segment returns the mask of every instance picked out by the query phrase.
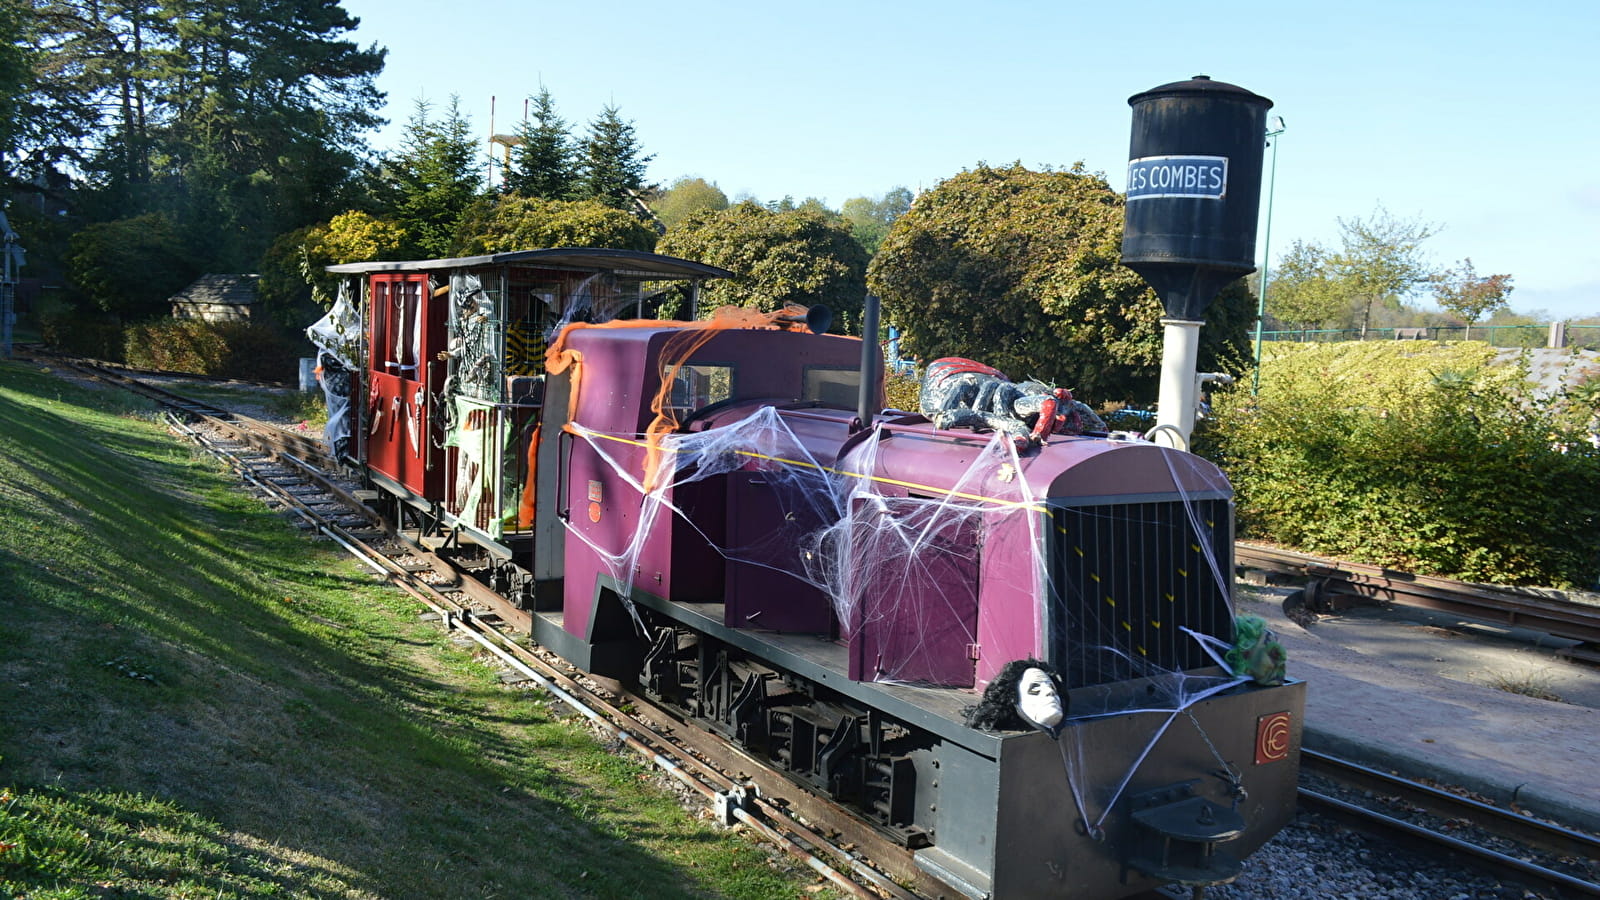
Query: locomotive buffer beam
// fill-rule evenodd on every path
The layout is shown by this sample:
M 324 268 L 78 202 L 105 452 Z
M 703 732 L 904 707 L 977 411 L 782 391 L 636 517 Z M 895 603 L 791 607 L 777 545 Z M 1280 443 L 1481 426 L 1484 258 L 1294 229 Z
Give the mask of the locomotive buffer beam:
M 1230 854 L 1217 849 L 1217 845 L 1233 840 L 1243 834 L 1248 825 L 1237 811 L 1194 794 L 1194 781 L 1186 781 L 1131 798 L 1132 819 L 1138 827 L 1139 837 L 1125 862 L 1128 867 L 1155 879 L 1197 888 L 1231 882 L 1242 872 L 1242 862 Z

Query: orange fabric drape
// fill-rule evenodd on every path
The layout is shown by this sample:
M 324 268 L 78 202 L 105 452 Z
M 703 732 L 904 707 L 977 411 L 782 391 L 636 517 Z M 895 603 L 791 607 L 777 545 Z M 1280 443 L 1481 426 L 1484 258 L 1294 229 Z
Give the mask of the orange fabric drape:
M 658 475 L 661 455 L 660 442 L 665 436 L 678 428 L 679 423 L 669 407 L 672 384 L 681 369 L 695 353 L 717 334 L 731 329 L 808 331 L 804 323 L 805 309 L 791 306 L 771 313 L 733 306 L 718 308 L 710 319 L 690 322 L 663 320 L 614 320 L 603 324 L 572 323 L 564 327 L 548 349 L 546 356 L 546 372 L 559 374 L 572 368 L 569 410 L 576 410 L 581 389 L 582 373 L 582 354 L 566 346 L 568 337 L 574 330 L 593 328 L 673 328 L 679 331 L 668 339 L 661 356 L 661 384 L 649 407 L 655 417 L 645 431 L 647 450 L 642 483 L 647 491 L 653 490 Z
M 537 490 L 536 482 L 538 453 L 541 437 L 542 423 L 536 425 L 531 435 L 527 452 L 527 474 L 519 506 L 518 523 L 519 530 L 525 530 L 531 527 L 535 519 Z

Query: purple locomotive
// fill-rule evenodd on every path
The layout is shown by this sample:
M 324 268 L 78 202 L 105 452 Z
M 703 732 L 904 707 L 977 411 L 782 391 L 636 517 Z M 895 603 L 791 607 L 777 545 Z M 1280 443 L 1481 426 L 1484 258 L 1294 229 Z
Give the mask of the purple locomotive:
M 699 263 L 631 251 L 550 248 L 459 259 L 332 266 L 345 280 L 333 313 L 311 330 L 322 351 L 332 439 L 365 474 L 393 520 L 466 567 L 464 588 L 581 669 L 622 681 L 774 763 L 796 780 L 851 807 L 913 852 L 922 888 L 968 898 L 1118 898 L 1173 884 L 1196 889 L 1226 881 L 1294 814 L 1305 685 L 1285 677 L 1281 650 L 1257 619 L 1233 614 L 1233 493 L 1222 471 L 1188 451 L 1197 339 L 1206 305 L 1221 285 L 1251 270 L 1266 98 L 1200 76 L 1136 95 L 1123 259 L 1154 284 L 1167 308 L 1161 419 L 1148 436 L 1111 434 L 1069 392 L 1036 383 L 1015 384 L 977 361 L 942 360 L 930 365 L 924 412 L 886 410 L 877 345 L 828 333 L 817 317 L 735 311 L 703 321 L 655 321 L 665 309 L 695 320 L 701 281 L 731 274 Z M 864 333 L 877 333 L 877 307 L 869 302 Z
M 1222 883 L 1293 815 L 1304 685 L 1238 663 L 1246 644 L 1232 614 L 1232 507 L 1227 479 L 1204 459 L 1132 436 L 1054 432 L 1024 443 L 975 423 L 941 430 L 921 414 L 885 410 L 875 345 L 809 330 L 791 315 L 686 323 L 610 317 L 648 314 L 672 294 L 692 304 L 700 281 L 725 272 L 679 259 L 609 250 L 536 250 L 464 259 L 337 266 L 348 287 L 325 332 L 365 336 L 324 348 L 324 364 L 349 371 L 347 447 L 398 523 L 469 567 L 469 589 L 500 602 L 506 617 L 582 669 L 624 681 L 784 767 L 795 779 L 852 806 L 914 852 L 918 867 L 955 897 L 1122 897 L 1167 884 Z

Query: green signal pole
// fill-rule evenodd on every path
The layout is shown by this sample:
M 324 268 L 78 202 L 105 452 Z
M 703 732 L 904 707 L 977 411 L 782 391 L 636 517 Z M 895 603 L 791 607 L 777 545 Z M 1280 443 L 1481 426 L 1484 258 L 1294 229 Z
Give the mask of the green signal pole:
M 1266 132 L 1265 137 L 1272 150 L 1266 223 L 1263 241 L 1263 263 L 1258 296 L 1258 315 L 1254 346 L 1254 366 L 1252 394 L 1258 394 L 1263 346 L 1263 334 L 1270 266 L 1270 238 L 1273 202 L 1275 191 L 1275 175 L 1278 139 L 1286 129 L 1283 118 L 1274 116 L 1275 129 Z

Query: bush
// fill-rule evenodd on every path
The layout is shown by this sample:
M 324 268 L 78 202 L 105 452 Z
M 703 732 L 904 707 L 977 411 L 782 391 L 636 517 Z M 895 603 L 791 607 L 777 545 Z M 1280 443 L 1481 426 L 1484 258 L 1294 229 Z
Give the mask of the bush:
M 88 225 L 72 236 L 66 261 L 71 282 L 101 310 L 131 322 L 169 310 L 169 298 L 194 280 L 201 273 L 172 220 L 157 214 L 145 214 L 137 217 Z
M 1095 404 L 1124 401 L 1147 403 L 1155 399 L 1163 348 L 1162 303 L 1141 277 L 1119 263 L 1125 200 L 1102 176 L 1082 169 L 1033 171 L 1016 164 L 999 169 L 983 165 L 952 177 L 919 195 L 909 211 L 895 221 L 871 262 L 867 284 L 882 300 L 885 318 L 904 330 L 902 353 L 920 358 L 967 357 L 991 365 L 1017 380 L 1034 379 L 1072 389 L 1078 399 Z M 1240 372 L 1257 303 L 1243 282 L 1237 280 L 1226 287 L 1205 312 L 1206 327 L 1200 330 L 1199 363 L 1204 371 Z M 743 274 L 748 269 L 707 258 Z
M 565 201 L 525 197 L 512 195 L 477 204 L 463 215 L 455 246 L 458 255 L 469 256 L 534 249 L 569 247 L 595 247 L 647 251 L 655 247 L 657 234 L 632 214 L 609 207 L 597 200 Z
M 834 313 L 833 333 L 849 334 L 860 329 L 865 287 L 866 253 L 845 225 L 830 222 L 822 213 L 807 208 L 778 212 L 747 201 L 726 209 L 697 212 L 669 230 L 658 245 L 658 252 L 725 268 L 734 273 L 734 277 L 713 281 L 703 289 L 700 305 L 703 314 L 726 304 L 769 312 L 790 305 L 805 307 L 826 303 Z
M 40 309 L 37 314 L 41 338 L 45 344 L 60 351 L 77 356 L 111 362 L 123 362 L 124 332 L 116 317 L 62 309 Z
M 1490 583 L 1588 587 L 1600 572 L 1600 455 L 1554 400 L 1535 395 L 1519 367 L 1490 367 L 1493 349 L 1484 344 L 1366 343 L 1296 345 L 1263 362 L 1259 397 L 1243 387 L 1214 396 L 1214 418 L 1195 445 L 1227 470 L 1237 493 L 1240 537 L 1407 571 Z
M 129 365 L 166 371 L 250 380 L 284 382 L 296 377 L 300 348 L 276 327 L 246 322 L 212 323 L 191 319 L 154 321 L 127 328 L 123 354 Z
M 885 377 L 885 389 L 889 408 L 912 412 L 918 412 L 920 405 L 921 382 L 919 377 L 890 374 Z

